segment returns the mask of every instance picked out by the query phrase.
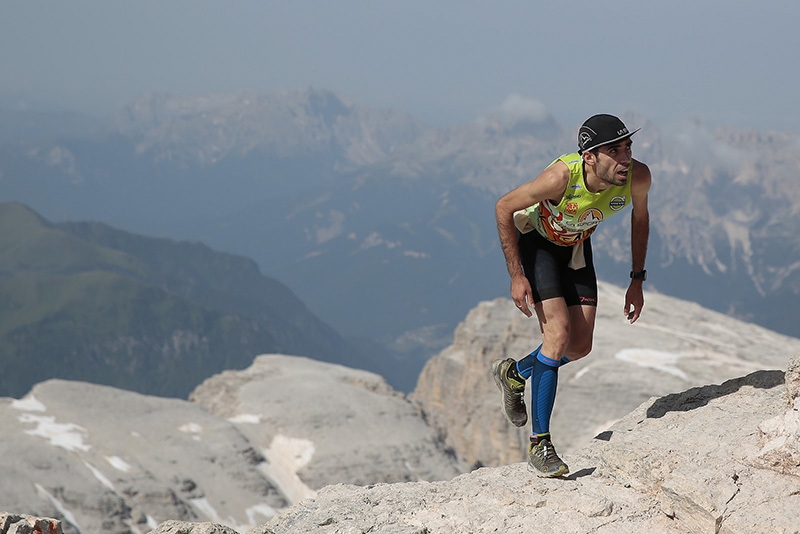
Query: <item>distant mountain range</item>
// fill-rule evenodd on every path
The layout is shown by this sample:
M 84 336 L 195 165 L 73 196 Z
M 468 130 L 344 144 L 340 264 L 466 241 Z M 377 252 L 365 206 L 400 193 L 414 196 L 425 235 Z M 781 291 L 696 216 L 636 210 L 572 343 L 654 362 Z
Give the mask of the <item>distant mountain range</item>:
M 450 343 L 453 328 L 476 302 L 507 295 L 508 281 L 494 226 L 492 203 L 505 191 L 536 176 L 555 157 L 574 148 L 574 130 L 545 115 L 513 115 L 497 110 L 469 124 L 431 130 L 401 111 L 372 109 L 325 90 L 309 89 L 266 95 L 247 93 L 185 97 L 146 94 L 103 125 L 76 124 L 74 133 L 65 132 L 63 115 L 49 136 L 40 115 L 17 138 L 5 134 L 0 149 L 0 199 L 22 201 L 52 220 L 96 220 L 139 234 L 200 241 L 215 249 L 254 258 L 263 272 L 282 281 L 317 315 L 373 359 L 400 362 L 387 377 L 394 386 L 408 391 L 413 379 L 390 376 L 403 368 L 413 378 L 429 356 Z M 649 164 L 653 172 L 648 288 L 689 300 L 790 335 L 798 335 L 800 246 L 800 195 L 791 183 L 800 167 L 797 133 L 710 130 L 696 121 L 659 126 L 640 116 L 621 114 L 630 127 L 644 127 L 634 138 L 634 156 Z M 619 284 L 627 283 L 629 217 L 610 219 L 593 237 L 599 278 Z M 6 114 L 7 119 L 21 121 L 20 114 Z
M 54 377 L 95 382 L 145 393 L 185 398 L 202 380 L 223 370 L 246 368 L 257 354 L 277 351 L 361 367 L 370 366 L 336 332 L 311 313 L 282 283 L 262 275 L 253 260 L 213 251 L 203 244 L 144 237 L 117 230 L 100 223 L 50 223 L 20 203 L 0 203 L 0 299 L 0 396 L 21 396 L 35 383 Z

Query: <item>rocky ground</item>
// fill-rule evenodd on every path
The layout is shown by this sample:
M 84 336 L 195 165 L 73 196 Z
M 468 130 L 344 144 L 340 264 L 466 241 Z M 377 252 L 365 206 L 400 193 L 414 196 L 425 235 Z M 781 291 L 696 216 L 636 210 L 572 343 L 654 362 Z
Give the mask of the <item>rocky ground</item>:
M 649 400 L 575 452 L 564 455 L 573 470 L 569 476 L 558 479 L 541 479 L 530 474 L 524 463 L 482 468 L 446 481 L 362 485 L 330 485 L 259 526 L 249 530 L 247 534 L 426 534 L 518 532 L 522 534 L 581 532 L 608 534 L 647 532 L 651 534 L 704 533 L 726 534 L 797 533 L 800 520 L 800 358 L 796 356 L 783 371 L 757 371 L 739 378 Z M 165 521 L 150 534 L 235 534 L 235 530 L 216 523 Z
M 647 292 L 643 315 L 633 326 L 623 318 L 624 288 L 601 282 L 599 286 L 599 303 L 593 350 L 589 357 L 560 368 L 558 392 L 551 425 L 556 447 L 563 452 L 574 452 L 649 398 L 683 391 L 692 387 L 717 383 L 762 369 L 785 369 L 789 356 L 800 353 L 800 341 L 704 308 L 696 304 L 656 293 Z M 453 344 L 427 363 L 411 396 L 421 405 L 428 421 L 440 431 L 448 445 L 473 466 L 497 466 L 524 460 L 530 427 L 518 429 L 508 424 L 501 413 L 499 393 L 489 373 L 492 360 L 510 357 L 518 360 L 541 343 L 538 324 L 517 311 L 508 298 L 479 303 L 456 329 Z
M 798 525 L 800 474 L 798 405 L 787 406 L 786 393 L 796 400 L 796 368 L 786 365 L 791 355 L 800 353 L 800 341 L 662 295 L 647 293 L 645 315 L 633 327 L 622 319 L 622 289 L 602 283 L 594 354 L 562 368 L 553 428 L 557 445 L 573 471 L 564 481 L 532 478 L 523 462 L 527 429 L 512 428 L 499 413 L 499 395 L 487 370 L 493 358 L 523 355 L 539 342 L 534 322 L 521 316 L 505 298 L 479 304 L 458 327 L 453 345 L 430 361 L 410 399 L 395 391 L 378 375 L 299 357 L 268 355 L 258 357 L 248 369 L 222 373 L 206 381 L 186 400 L 158 398 L 85 383 L 56 380 L 40 383 L 21 399 L 0 398 L 0 510 L 60 519 L 64 533 L 142 534 L 157 527 L 161 534 L 300 532 L 531 532 L 529 524 L 559 532 L 791 532 L 792 521 Z
M 315 499 L 303 501 L 250 534 L 313 533 L 358 533 L 407 534 L 512 532 L 536 534 L 573 532 L 612 533 L 647 532 L 651 534 L 698 532 L 740 534 L 760 532 L 791 533 L 800 530 L 800 449 L 797 442 L 800 419 L 800 357 L 790 363 L 785 387 L 783 371 L 758 371 L 723 383 L 701 387 L 647 401 L 583 447 L 565 456 L 573 473 L 562 479 L 539 479 L 527 471 L 525 464 L 519 463 L 496 468 L 483 468 L 447 481 L 363 486 L 337 485 L 322 489 Z

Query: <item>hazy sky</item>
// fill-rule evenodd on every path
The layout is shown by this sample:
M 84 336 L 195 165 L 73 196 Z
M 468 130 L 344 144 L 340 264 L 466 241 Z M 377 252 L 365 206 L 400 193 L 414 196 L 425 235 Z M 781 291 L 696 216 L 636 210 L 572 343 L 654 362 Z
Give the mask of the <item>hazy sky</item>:
M 0 104 L 7 106 L 45 104 L 103 114 L 147 91 L 190 94 L 247 90 L 269 93 L 282 89 L 314 87 L 334 90 L 344 97 L 374 106 L 402 108 L 420 120 L 436 125 L 470 121 L 514 95 L 539 101 L 564 124 L 577 124 L 592 113 L 636 111 L 659 122 L 696 115 L 705 123 L 798 130 L 800 83 L 800 1 L 794 0 L 546 1 L 395 0 L 267 1 L 47 1 L 21 0 L 0 3 Z

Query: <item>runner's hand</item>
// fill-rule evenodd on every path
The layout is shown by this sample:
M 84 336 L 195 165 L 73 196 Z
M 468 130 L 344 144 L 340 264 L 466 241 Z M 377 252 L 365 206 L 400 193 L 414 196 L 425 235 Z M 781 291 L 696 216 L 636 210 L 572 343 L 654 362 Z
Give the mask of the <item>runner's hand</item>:
M 528 317 L 533 316 L 528 304 L 533 302 L 532 294 L 532 290 L 529 282 L 525 276 L 518 276 L 512 277 L 511 286 L 511 296 L 515 305 L 522 313 Z
M 626 293 L 624 313 L 631 324 L 633 324 L 640 316 L 644 303 L 644 299 L 641 281 L 633 280 L 630 285 Z

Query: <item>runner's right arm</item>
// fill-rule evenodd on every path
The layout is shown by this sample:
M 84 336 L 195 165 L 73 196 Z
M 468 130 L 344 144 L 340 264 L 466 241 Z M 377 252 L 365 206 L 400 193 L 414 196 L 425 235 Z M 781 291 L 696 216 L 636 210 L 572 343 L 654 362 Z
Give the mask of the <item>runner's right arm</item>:
M 533 304 L 532 290 L 522 268 L 517 240 L 517 230 L 514 223 L 513 216 L 514 212 L 532 206 L 545 199 L 550 199 L 555 202 L 559 202 L 563 195 L 569 180 L 569 169 L 566 164 L 561 161 L 557 161 L 546 169 L 533 180 L 522 185 L 506 194 L 497 201 L 495 211 L 498 233 L 508 272 L 511 279 L 511 297 L 518 309 L 528 317 L 532 315 L 530 308 Z

